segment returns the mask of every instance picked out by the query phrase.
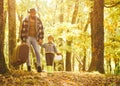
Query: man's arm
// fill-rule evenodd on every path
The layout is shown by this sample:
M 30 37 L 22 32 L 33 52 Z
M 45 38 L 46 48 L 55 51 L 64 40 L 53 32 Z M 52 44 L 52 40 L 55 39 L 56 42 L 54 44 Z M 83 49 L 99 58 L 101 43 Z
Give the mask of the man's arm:
M 25 19 L 22 24 L 21 35 L 20 33 L 22 42 L 26 42 L 27 36 L 27 31 L 28 25 L 28 21 Z
M 43 41 L 42 41 L 44 37 L 44 30 L 43 25 L 40 19 L 38 19 L 39 23 L 38 24 L 38 40 L 39 44 L 42 44 Z

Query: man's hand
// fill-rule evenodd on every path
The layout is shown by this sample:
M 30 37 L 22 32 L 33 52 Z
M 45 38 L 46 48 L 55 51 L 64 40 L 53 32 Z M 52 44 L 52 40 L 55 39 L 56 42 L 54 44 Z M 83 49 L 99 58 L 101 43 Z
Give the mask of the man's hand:
M 40 40 L 38 41 L 39 45 L 42 45 L 43 40 L 42 39 L 38 39 Z
M 55 53 L 58 55 L 63 55 L 60 53 Z

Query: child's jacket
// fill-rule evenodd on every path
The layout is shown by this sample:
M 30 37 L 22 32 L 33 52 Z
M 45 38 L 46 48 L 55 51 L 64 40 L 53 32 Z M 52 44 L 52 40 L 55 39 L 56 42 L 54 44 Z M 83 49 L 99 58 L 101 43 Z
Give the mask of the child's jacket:
M 56 47 L 54 43 L 45 43 L 41 46 L 44 48 L 45 48 L 45 53 L 54 53 L 52 54 L 57 53 L 57 51 Z

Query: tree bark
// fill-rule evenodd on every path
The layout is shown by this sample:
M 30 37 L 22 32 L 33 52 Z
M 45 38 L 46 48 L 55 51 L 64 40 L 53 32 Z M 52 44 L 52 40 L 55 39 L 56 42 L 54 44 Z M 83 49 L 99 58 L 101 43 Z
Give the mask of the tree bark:
M 22 26 L 23 15 L 21 14 L 22 15 L 18 15 L 19 23 L 20 21 L 19 31 L 19 35 L 18 38 L 20 42 L 20 37 Z
M 63 9 L 63 0 L 61 0 L 60 13 L 59 18 L 61 24 L 64 20 Z
M 16 45 L 16 11 L 15 4 L 15 0 L 8 0 L 8 16 L 9 30 L 9 62 L 13 59 L 10 58 L 12 58 L 13 52 Z M 11 64 L 9 64 L 9 65 L 10 65 Z
M 3 1 L 4 0 L 0 0 L 0 30 L 1 28 L 0 33 L 0 74 L 4 74 L 8 72 L 9 71 L 5 62 L 4 51 L 3 53 L 4 49 L 4 37 L 5 39 L 4 34 L 5 34 L 4 21 L 5 21 L 4 18 L 3 14 L 4 14 Z
M 78 12 L 79 4 L 79 0 L 76 0 L 75 5 L 74 12 L 73 13 L 72 22 L 70 23 L 75 24 L 76 22 Z
M 75 68 L 74 67 L 75 63 L 74 65 L 75 61 L 75 55 L 73 55 L 72 60 L 72 70 L 74 71 Z
M 83 66 L 82 71 L 86 71 L 86 48 L 84 48 L 84 53 L 83 62 Z
M 109 8 L 116 7 L 114 6 L 120 5 L 120 1 L 116 2 L 117 3 L 114 2 L 113 4 L 109 5 L 108 6 L 106 2 L 104 6 L 104 7 Z
M 92 40 L 92 60 L 88 71 L 99 71 L 100 73 L 104 73 L 104 25 L 103 23 L 104 17 L 103 13 L 104 15 L 104 0 L 94 0 L 94 5 L 93 12 L 90 14 L 92 15 L 91 18 L 91 30 L 92 36 L 91 34 Z
M 67 51 L 66 52 L 66 71 L 71 71 L 71 52 Z M 77 13 L 78 15 L 78 10 L 79 2 L 78 4 L 79 0 L 76 0 L 73 14 L 71 23 L 74 24 L 76 23 Z M 71 46 L 72 42 L 72 40 L 70 41 L 67 40 L 67 45 L 70 46 Z M 68 68 L 67 69 L 67 67 L 68 67 Z
M 67 51 L 66 54 L 66 71 L 71 71 L 71 52 Z M 67 41 L 67 45 L 70 46 L 71 46 L 71 41 Z

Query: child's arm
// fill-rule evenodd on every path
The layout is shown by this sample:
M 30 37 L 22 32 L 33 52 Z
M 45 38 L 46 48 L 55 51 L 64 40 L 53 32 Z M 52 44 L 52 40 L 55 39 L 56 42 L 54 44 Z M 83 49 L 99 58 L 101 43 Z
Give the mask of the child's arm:
M 61 55 L 60 52 L 59 54 L 55 45 L 52 47 L 54 47 L 54 51 L 57 55 Z

